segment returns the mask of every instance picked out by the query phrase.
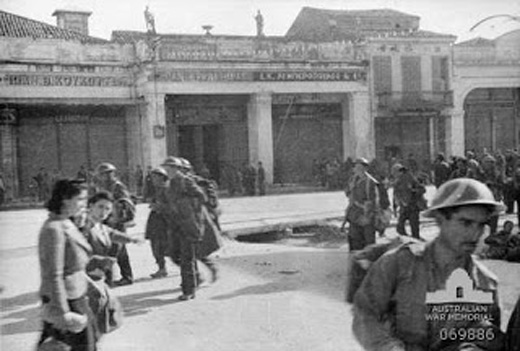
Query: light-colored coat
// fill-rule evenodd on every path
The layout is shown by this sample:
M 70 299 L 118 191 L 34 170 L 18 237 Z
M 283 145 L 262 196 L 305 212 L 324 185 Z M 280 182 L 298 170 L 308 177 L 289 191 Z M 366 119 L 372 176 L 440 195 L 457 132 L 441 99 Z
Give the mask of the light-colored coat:
M 49 301 L 45 306 L 56 315 L 62 315 L 70 311 L 67 300 L 82 297 L 87 293 L 88 281 L 85 271 L 89 258 L 91 247 L 72 221 L 51 214 L 41 228 L 39 236 L 39 256 L 41 276 L 40 295 Z

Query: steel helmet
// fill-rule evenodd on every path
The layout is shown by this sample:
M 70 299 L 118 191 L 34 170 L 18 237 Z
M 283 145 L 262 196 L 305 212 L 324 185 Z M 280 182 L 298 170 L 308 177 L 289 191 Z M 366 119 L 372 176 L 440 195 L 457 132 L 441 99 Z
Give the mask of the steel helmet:
M 504 210 L 504 206 L 495 200 L 494 196 L 490 189 L 483 183 L 473 179 L 467 178 L 457 178 L 444 183 L 438 190 L 431 202 L 429 208 L 423 212 L 423 216 L 428 217 L 435 217 L 435 212 L 440 209 L 468 205 L 486 205 L 494 207 L 494 213 L 498 213 Z
M 187 170 L 191 170 L 192 169 L 192 165 L 188 160 L 184 158 L 181 158 L 179 159 L 181 163 L 183 168 Z
M 178 167 L 182 167 L 182 164 L 179 158 L 172 156 L 168 156 L 162 164 L 161 166 L 165 166 Z
M 153 169 L 152 169 L 151 173 L 156 174 L 163 175 L 161 176 L 168 177 L 168 173 L 167 172 L 163 167 L 159 166 Z
M 368 167 L 369 166 L 369 162 L 366 158 L 362 157 L 360 157 L 356 159 L 355 163 L 357 164 L 361 164 Z
M 113 164 L 106 162 L 99 164 L 96 169 L 96 173 L 99 174 L 115 171 L 117 170 L 115 166 Z

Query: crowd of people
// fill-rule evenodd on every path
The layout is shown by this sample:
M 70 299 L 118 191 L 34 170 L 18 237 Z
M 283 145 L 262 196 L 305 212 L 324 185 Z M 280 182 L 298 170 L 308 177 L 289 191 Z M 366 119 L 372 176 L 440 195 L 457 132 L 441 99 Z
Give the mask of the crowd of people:
M 459 323 L 457 328 L 484 328 L 497 337 L 493 340 L 478 340 L 470 344 L 442 338 L 438 326 L 421 319 L 428 307 L 424 299 L 427 293 L 442 288 L 452 272 L 458 268 L 465 269 L 478 288 L 487 291 L 496 290 L 496 281 L 471 257 L 487 224 L 491 227 L 490 236 L 486 238 L 487 248 L 480 257 L 520 262 L 520 234 L 513 233 L 514 223 L 506 220 L 503 230 L 496 231 L 500 210 L 512 211 L 506 200 L 508 186 L 516 187 L 517 164 L 506 157 L 498 162 L 496 155 L 485 154 L 478 157 L 469 152 L 465 158 L 457 158 L 449 162 L 438 154 L 430 179 L 409 162 L 394 162 L 387 174 L 380 172 L 376 161 L 359 158 L 353 161 L 346 178 L 345 193 L 349 199 L 342 230 L 349 223 L 348 239 L 353 258 L 364 271 L 355 288 L 350 289 L 348 300 L 354 304 L 354 335 L 367 350 L 518 350 L 518 346 L 519 324 L 518 310 L 511 317 L 509 333 L 500 331 L 500 307 L 494 299 L 492 323 Z M 143 243 L 143 238 L 130 236 L 126 231 L 135 225 L 136 206 L 135 197 L 117 175 L 117 169 L 112 163 L 99 164 L 92 177 L 82 168 L 75 179 L 58 179 L 45 195 L 49 217 L 42 226 L 39 237 L 39 251 L 41 278 L 40 294 L 42 305 L 43 328 L 39 344 L 62 343 L 74 350 L 95 350 L 102 335 L 118 328 L 121 322 L 121 307 L 110 289 L 135 283 L 132 268 L 126 245 Z M 181 274 L 180 302 L 194 299 L 206 276 L 199 271 L 199 264 L 206 266 L 212 283 L 219 279 L 219 267 L 211 257 L 222 245 L 219 217 L 221 213 L 216 182 L 195 173 L 189 160 L 170 155 L 158 166 L 143 174 L 143 196 L 151 205 L 144 238 L 149 240 L 157 270 L 150 274 L 152 279 L 168 277 L 167 260 L 178 266 Z M 420 212 L 436 220 L 441 234 L 428 243 L 420 237 L 419 216 Z M 389 223 L 389 212 L 398 217 L 396 230 L 401 237 L 387 244 L 376 244 L 376 233 L 382 236 Z M 430 180 L 439 188 L 428 208 L 424 197 L 426 186 Z M 243 173 L 251 172 L 247 184 L 262 177 L 257 171 L 263 168 L 260 162 L 257 168 L 246 165 Z M 400 240 L 408 235 L 405 224 L 408 220 L 411 230 L 411 241 Z M 115 280 L 115 265 L 119 266 L 120 279 Z M 388 187 L 393 187 L 393 202 L 388 195 Z
M 135 225 L 136 205 L 127 187 L 117 176 L 115 165 L 102 162 L 95 171 L 95 189 L 90 185 L 85 175 L 80 173 L 76 179 L 59 179 L 53 185 L 46 206 L 50 215 L 41 228 L 39 238 L 39 254 L 41 274 L 40 294 L 42 305 L 43 328 L 39 344 L 40 349 L 63 346 L 73 351 L 95 351 L 101 336 L 121 326 L 121 306 L 110 289 L 114 287 L 133 284 L 133 273 L 126 244 L 144 242 L 143 238 L 129 236 L 127 229 Z M 180 268 L 182 294 L 177 298 L 182 301 L 194 299 L 198 288 L 205 281 L 199 270 L 197 261 L 206 266 L 211 274 L 211 282 L 217 281 L 220 272 L 211 255 L 222 246 L 219 218 L 220 209 L 215 182 L 195 174 L 189 160 L 170 156 L 162 164 L 150 171 L 153 188 L 150 198 L 150 213 L 147 221 L 145 238 L 150 240 L 152 254 L 159 269 L 151 274 L 151 278 L 162 278 L 168 275 L 165 262 L 167 258 Z M 114 280 L 115 264 L 119 265 L 121 279 Z

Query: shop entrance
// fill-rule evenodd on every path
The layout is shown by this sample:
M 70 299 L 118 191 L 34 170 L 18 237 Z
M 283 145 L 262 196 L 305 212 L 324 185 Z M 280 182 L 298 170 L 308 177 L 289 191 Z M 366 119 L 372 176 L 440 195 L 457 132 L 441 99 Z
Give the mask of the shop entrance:
M 189 160 L 194 166 L 197 173 L 201 174 L 203 169 L 207 168 L 212 179 L 220 181 L 219 156 L 219 142 L 221 130 L 219 125 L 213 124 L 211 125 L 184 125 L 178 127 L 179 145 L 179 152 L 180 156 Z

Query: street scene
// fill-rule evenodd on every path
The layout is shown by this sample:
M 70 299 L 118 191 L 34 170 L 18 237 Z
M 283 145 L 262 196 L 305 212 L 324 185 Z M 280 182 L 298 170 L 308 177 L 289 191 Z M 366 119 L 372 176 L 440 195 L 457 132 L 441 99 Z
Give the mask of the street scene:
M 101 350 L 162 350 L 166 348 L 188 350 L 241 350 L 245 347 L 254 350 L 362 350 L 352 334 L 352 306 L 345 302 L 346 275 L 349 252 L 346 238 L 338 231 L 347 199 L 342 192 L 284 195 L 250 198 L 222 199 L 223 212 L 221 225 L 236 239 L 226 238 L 224 245 L 217 255 L 217 261 L 221 266 L 221 278 L 213 284 L 205 284 L 196 299 L 187 304 L 178 303 L 180 276 L 178 267 L 168 262 L 168 277 L 151 280 L 150 273 L 156 269 L 149 242 L 128 247 L 135 274 L 135 284 L 115 289 L 124 307 L 125 315 L 124 326 L 104 337 L 100 344 Z M 40 334 L 38 290 L 37 233 L 46 216 L 45 210 L 1 211 L 0 218 L 2 229 L 1 253 L 2 311 L 2 350 L 33 350 Z M 498 276 L 500 283 L 500 298 L 504 311 L 503 319 L 504 329 L 520 290 L 520 264 L 497 260 L 485 260 L 485 265 Z M 149 210 L 145 204 L 137 206 L 137 226 L 130 231 L 136 235 L 143 235 L 144 224 Z M 423 218 L 421 236 L 430 239 L 436 235 L 435 226 Z M 301 233 L 284 234 L 283 228 L 292 228 L 293 224 L 308 229 Z M 386 236 L 393 237 L 397 235 L 395 226 L 389 228 Z M 278 236 L 263 231 L 271 228 L 279 227 Z M 509 215 L 501 217 L 500 224 L 513 217 Z M 250 207 L 258 208 L 257 213 L 251 214 Z M 317 200 L 323 205 L 318 208 L 313 205 Z
M 17 351 L 222 350 L 520 351 L 520 6 L 517 1 L 453 0 L 449 9 L 439 1 L 304 0 L 194 0 L 188 4 L 149 0 L 110 1 L 84 0 L 3 0 L 0 4 L 0 349 Z

